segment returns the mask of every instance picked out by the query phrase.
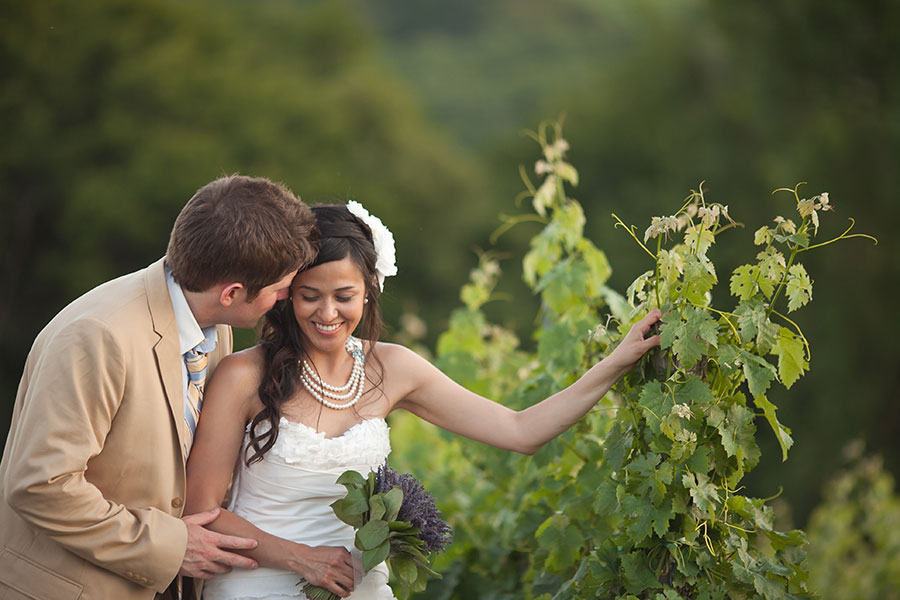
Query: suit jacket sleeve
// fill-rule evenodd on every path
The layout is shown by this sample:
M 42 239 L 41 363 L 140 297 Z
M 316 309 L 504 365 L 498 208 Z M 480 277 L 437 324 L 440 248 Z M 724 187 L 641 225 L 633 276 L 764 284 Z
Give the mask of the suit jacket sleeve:
M 90 459 L 101 452 L 125 390 L 126 364 L 121 346 L 103 323 L 90 319 L 82 319 L 69 324 L 55 335 L 43 351 L 28 359 L 35 362 L 26 369 L 30 376 L 20 431 L 28 433 L 18 436 L 12 449 L 7 481 L 3 482 L 9 504 L 22 518 L 72 552 L 123 577 L 128 572 L 146 573 L 161 589 L 178 574 L 187 544 L 187 530 L 182 520 L 156 508 L 127 506 L 109 500 L 85 475 Z M 135 447 L 133 452 L 153 452 L 152 448 Z

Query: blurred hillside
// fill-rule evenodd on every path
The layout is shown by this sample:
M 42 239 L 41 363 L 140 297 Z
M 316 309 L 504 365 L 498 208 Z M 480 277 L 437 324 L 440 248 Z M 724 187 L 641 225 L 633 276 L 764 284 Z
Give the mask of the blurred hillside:
M 900 186 L 900 6 L 885 1 L 722 4 L 706 0 L 613 2 L 506 0 L 488 3 L 384 0 L 335 2 L 279 0 L 181 3 L 169 0 L 22 3 L 0 0 L 0 119 L 0 187 L 3 290 L 0 294 L 0 383 L 7 418 L 27 349 L 40 327 L 71 299 L 103 280 L 148 264 L 163 252 L 172 220 L 195 189 L 219 175 L 237 171 L 282 180 L 309 203 L 358 199 L 392 228 L 398 243 L 399 276 L 390 282 L 385 306 L 388 322 L 398 328 L 401 312 L 415 312 L 428 323 L 430 343 L 443 327 L 478 248 L 487 248 L 499 213 L 516 213 L 514 198 L 522 188 L 516 168 L 534 157 L 534 145 L 519 132 L 564 112 L 572 159 L 583 178 L 575 194 L 586 208 L 589 233 L 613 262 L 613 287 L 623 290 L 648 264 L 626 236 L 612 227 L 611 211 L 642 229 L 653 215 L 672 213 L 702 180 L 709 199 L 730 205 L 732 216 L 747 226 L 729 233 L 746 237 L 786 205 L 771 190 L 805 181 L 808 196 L 827 190 L 837 210 L 822 227 L 836 236 L 854 215 L 858 229 L 880 238 L 877 248 L 856 239 L 808 258 L 817 301 L 797 318 L 816 351 L 811 374 L 777 402 L 797 444 L 783 465 L 773 438 L 752 478 L 753 494 L 773 496 L 780 485 L 802 526 L 847 439 L 862 438 L 900 474 L 898 383 L 893 299 L 897 296 L 900 256 L 896 235 Z M 531 302 L 511 265 L 504 288 L 515 301 L 489 307 L 505 322 L 531 318 Z M 499 250 L 518 251 L 533 231 L 525 224 L 499 238 Z M 724 264 L 749 260 L 717 248 Z

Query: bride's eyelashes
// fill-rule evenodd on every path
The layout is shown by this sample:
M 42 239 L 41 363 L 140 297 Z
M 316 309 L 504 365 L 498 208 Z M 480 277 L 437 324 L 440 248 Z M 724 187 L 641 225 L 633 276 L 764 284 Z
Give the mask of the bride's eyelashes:
M 351 295 L 352 296 L 336 296 L 335 300 L 342 303 L 350 302 L 355 297 Z M 320 299 L 317 297 L 313 297 L 305 296 L 301 295 L 301 299 L 306 302 L 314 302 Z

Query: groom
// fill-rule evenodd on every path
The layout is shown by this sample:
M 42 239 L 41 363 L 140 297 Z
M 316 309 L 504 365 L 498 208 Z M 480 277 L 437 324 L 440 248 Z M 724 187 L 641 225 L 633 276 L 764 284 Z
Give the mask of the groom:
M 255 541 L 222 535 L 202 527 L 216 518 L 217 510 L 182 518 L 185 490 L 185 463 L 202 398 L 203 379 L 232 348 L 231 326 L 250 327 L 278 300 L 286 297 L 293 274 L 314 258 L 314 220 L 310 209 L 282 185 L 263 179 L 232 175 L 203 186 L 188 202 L 175 221 L 165 257 L 143 269 L 101 285 L 66 306 L 38 335 L 25 364 L 0 471 L 0 599 L 150 599 L 166 590 L 178 575 L 203 578 L 238 567 L 254 568 L 255 562 L 231 551 L 255 547 Z

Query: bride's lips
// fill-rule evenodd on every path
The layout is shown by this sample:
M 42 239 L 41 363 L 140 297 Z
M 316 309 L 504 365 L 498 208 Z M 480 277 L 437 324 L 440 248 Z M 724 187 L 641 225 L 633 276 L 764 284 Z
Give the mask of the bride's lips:
M 336 334 L 341 328 L 343 322 L 333 324 L 329 324 L 315 323 L 314 321 L 313 325 L 316 331 L 320 334 L 328 336 Z

